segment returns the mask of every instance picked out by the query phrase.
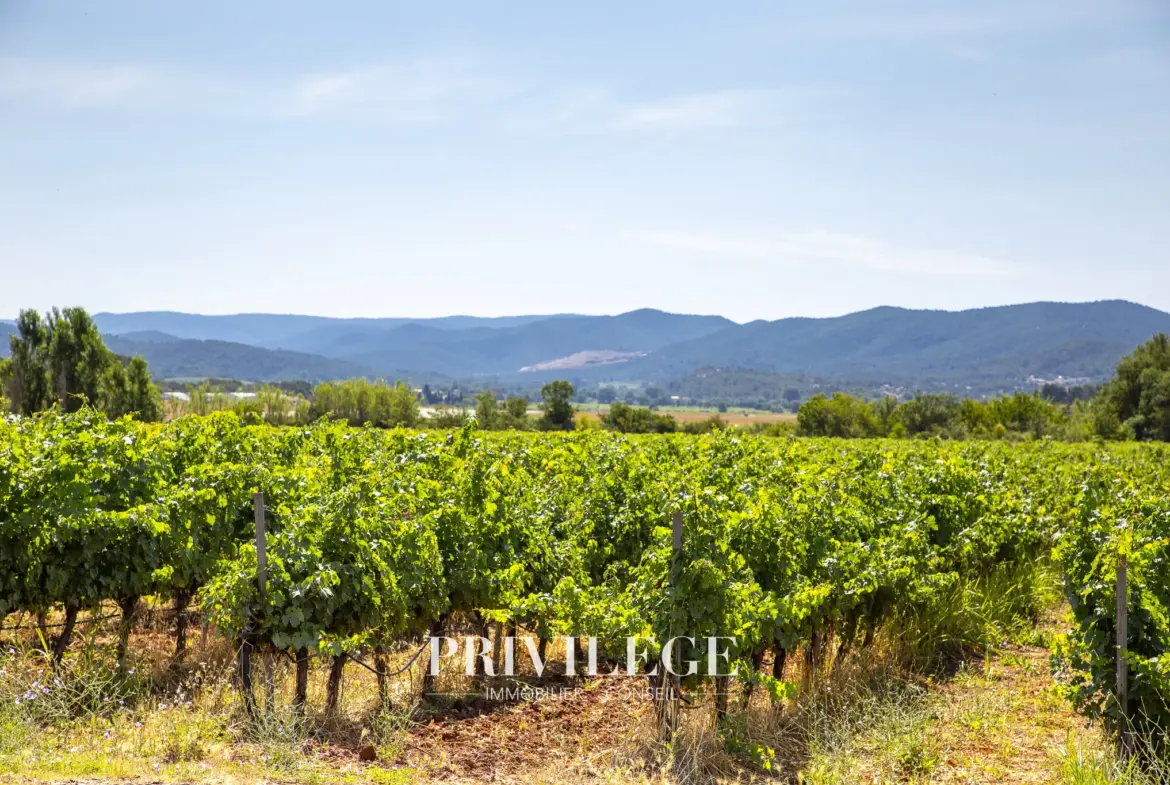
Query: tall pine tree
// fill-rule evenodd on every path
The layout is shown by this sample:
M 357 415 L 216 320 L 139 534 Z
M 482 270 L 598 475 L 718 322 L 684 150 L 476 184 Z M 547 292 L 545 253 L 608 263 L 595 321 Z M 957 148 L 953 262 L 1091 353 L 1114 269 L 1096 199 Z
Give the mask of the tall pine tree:
M 88 405 L 97 408 L 114 417 L 131 414 L 142 420 L 160 420 L 162 416 L 161 399 L 151 380 L 145 360 L 136 356 L 127 365 L 107 348 L 96 325 L 83 308 L 54 309 L 43 317 L 35 310 L 22 310 L 17 321 L 17 332 L 10 336 L 11 357 L 4 374 L 9 408 L 15 413 L 27 415 L 57 406 L 69 413 Z

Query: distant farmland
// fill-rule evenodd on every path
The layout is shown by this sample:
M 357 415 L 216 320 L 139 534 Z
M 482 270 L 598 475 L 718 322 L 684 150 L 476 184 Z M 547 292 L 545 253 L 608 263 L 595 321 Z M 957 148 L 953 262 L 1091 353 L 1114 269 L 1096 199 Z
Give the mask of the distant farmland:
M 714 407 L 663 406 L 656 409 L 657 413 L 669 415 L 681 423 L 704 420 L 717 415 L 728 424 L 740 426 L 762 423 L 796 422 L 796 415 L 792 413 L 780 413 L 740 407 L 731 408 L 721 414 Z M 578 413 L 578 418 L 599 419 L 601 414 L 607 412 L 610 407 L 606 404 L 579 404 L 575 406 Z M 538 410 L 535 416 L 539 416 Z

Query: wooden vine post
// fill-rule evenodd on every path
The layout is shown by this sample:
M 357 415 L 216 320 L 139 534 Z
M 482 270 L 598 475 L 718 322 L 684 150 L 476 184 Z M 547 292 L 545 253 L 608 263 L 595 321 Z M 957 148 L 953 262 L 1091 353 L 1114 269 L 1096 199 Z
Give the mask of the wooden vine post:
M 668 743 L 673 740 L 679 726 L 681 710 L 681 685 L 679 677 L 664 669 L 662 676 L 658 681 L 659 726 L 661 739 Z M 675 511 L 672 516 L 672 553 L 670 577 L 671 606 L 677 601 L 676 592 L 681 565 L 684 524 L 684 517 L 682 511 Z M 679 654 L 676 646 L 671 653 L 671 661 L 672 669 L 677 672 L 679 668 Z M 679 633 L 671 624 L 670 638 Z
M 1128 645 L 1127 564 L 1126 554 L 1120 554 L 1118 559 L 1116 589 L 1116 665 L 1117 697 L 1119 708 L 1119 741 L 1123 753 L 1128 756 L 1132 751 L 1132 743 L 1127 713 L 1128 709 L 1128 677 L 1125 651 Z
M 267 569 L 266 550 L 265 503 L 263 491 L 257 491 L 254 495 L 255 542 L 257 557 L 257 577 L 260 602 L 262 607 L 265 602 L 266 576 Z M 250 638 L 250 630 L 246 629 L 241 638 L 239 657 L 239 681 L 248 714 L 255 715 L 256 706 L 251 674 L 251 664 L 253 644 Z M 267 706 L 271 708 L 272 702 L 271 661 L 266 661 L 267 681 Z
M 265 499 L 262 491 L 258 491 L 256 495 L 256 501 L 258 577 L 259 593 L 262 605 L 265 604 L 267 575 L 267 546 L 265 508 Z M 275 688 L 274 665 L 275 653 L 272 645 L 268 644 L 264 651 L 266 711 L 270 713 L 275 709 Z

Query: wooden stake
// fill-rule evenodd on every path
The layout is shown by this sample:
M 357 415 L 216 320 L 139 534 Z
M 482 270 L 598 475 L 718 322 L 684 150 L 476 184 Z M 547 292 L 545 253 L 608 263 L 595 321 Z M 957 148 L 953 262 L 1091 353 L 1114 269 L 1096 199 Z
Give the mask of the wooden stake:
M 660 733 L 664 741 L 671 742 L 678 729 L 681 712 L 681 683 L 678 677 L 668 672 L 658 682 L 659 688 L 663 691 L 660 718 Z M 681 569 L 681 562 L 683 545 L 684 517 L 682 511 L 675 511 L 672 515 L 672 558 L 670 580 L 672 596 L 677 586 L 678 574 Z M 677 671 L 679 667 L 677 645 L 671 654 L 672 669 Z M 669 635 L 672 637 L 678 632 L 672 628 Z
M 258 491 L 254 494 L 255 532 L 255 537 L 258 567 L 257 572 L 259 594 L 261 605 L 265 604 L 267 572 L 266 542 L 265 499 L 263 491 Z M 271 714 L 274 710 L 275 692 L 275 682 L 272 646 L 265 646 L 263 656 L 265 679 L 265 711 Z
M 266 548 L 265 501 L 263 491 L 257 491 L 254 495 L 255 525 L 255 537 L 258 567 L 257 573 L 260 597 L 262 604 L 265 597 L 267 571 Z
M 1120 730 L 1119 734 L 1122 751 L 1127 755 L 1131 752 L 1131 744 L 1128 715 L 1128 682 L 1127 664 L 1123 653 L 1128 647 L 1127 567 L 1127 557 L 1123 554 L 1119 556 L 1117 570 L 1116 595 L 1117 608 L 1116 643 L 1117 654 L 1116 661 L 1117 698 L 1120 711 Z
M 239 688 L 243 694 L 244 703 L 249 717 L 254 718 L 256 713 L 256 705 L 251 676 L 251 664 L 252 644 L 245 638 L 241 643 L 238 662 Z

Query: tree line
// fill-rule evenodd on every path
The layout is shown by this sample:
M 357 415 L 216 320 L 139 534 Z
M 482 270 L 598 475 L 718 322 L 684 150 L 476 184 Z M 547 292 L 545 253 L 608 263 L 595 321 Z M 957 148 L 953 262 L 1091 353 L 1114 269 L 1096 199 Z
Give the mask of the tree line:
M 427 398 L 402 381 L 391 382 L 356 378 L 320 383 L 310 388 L 306 397 L 274 385 L 261 385 L 246 393 L 247 397 L 231 396 L 223 387 L 209 382 L 187 386 L 186 400 L 171 403 L 171 414 L 178 416 L 186 414 L 206 415 L 216 411 L 232 411 L 249 423 L 265 422 L 276 425 L 304 425 L 322 418 L 344 422 L 351 426 L 429 428 L 448 429 L 461 427 L 474 419 L 481 430 L 573 430 L 575 413 L 571 404 L 573 388 L 567 381 L 550 382 L 542 388 L 541 416 L 534 418 L 528 416 L 529 400 L 521 396 L 510 396 L 501 402 L 492 390 L 483 390 L 477 396 L 472 410 L 441 405 L 424 416 L 421 405 Z
M 1115 376 L 1091 397 L 1084 397 L 1085 387 L 1058 396 L 1048 387 L 1032 393 L 1019 392 L 983 401 L 936 393 L 920 394 L 903 402 L 890 395 L 871 401 L 839 392 L 829 396 L 818 393 L 799 407 L 797 432 L 801 435 L 859 438 L 937 436 L 947 438 L 1054 438 L 1072 441 L 1096 439 L 1152 441 L 1170 441 L 1170 337 L 1159 333 L 1120 361 Z

